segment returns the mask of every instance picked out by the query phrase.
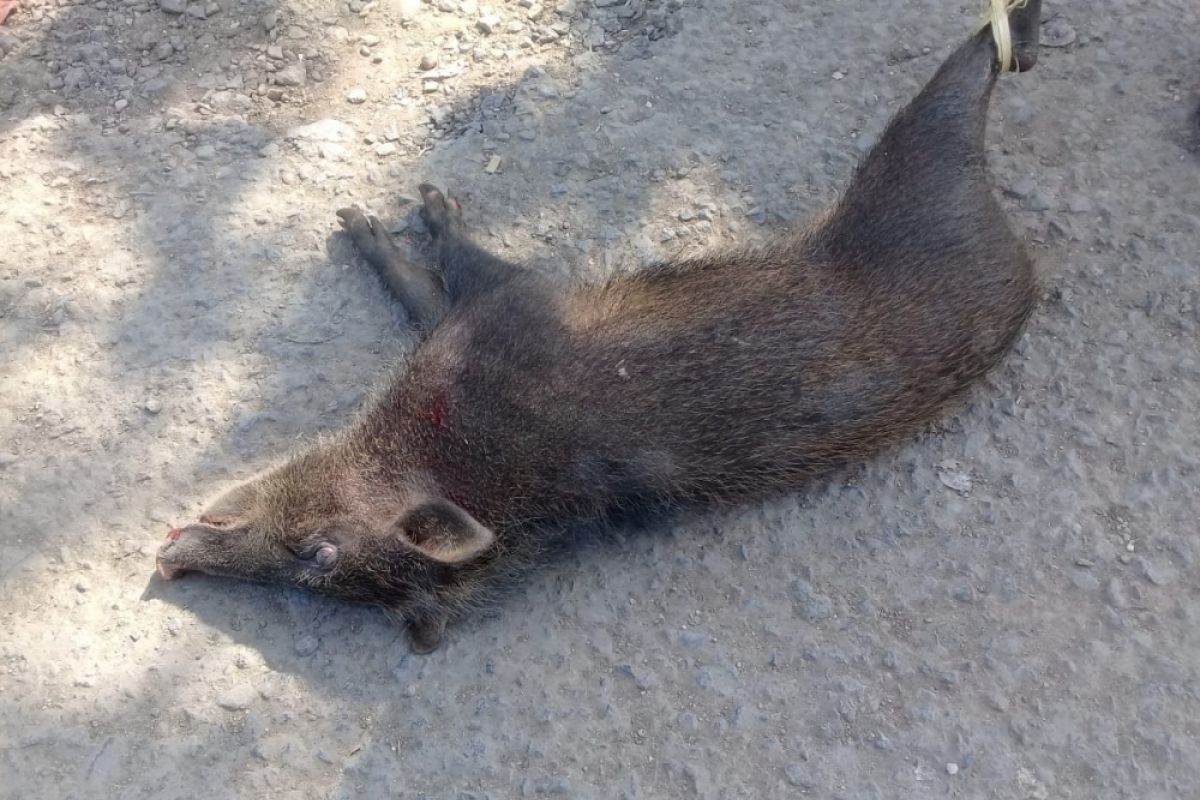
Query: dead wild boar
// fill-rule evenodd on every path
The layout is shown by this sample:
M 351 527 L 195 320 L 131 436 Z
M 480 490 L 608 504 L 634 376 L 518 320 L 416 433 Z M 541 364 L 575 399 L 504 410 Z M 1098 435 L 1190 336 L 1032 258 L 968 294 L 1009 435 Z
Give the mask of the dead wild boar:
M 676 261 L 597 285 L 565 289 L 481 249 L 466 236 L 458 203 L 427 183 L 420 186 L 424 216 L 437 247 L 437 272 L 405 261 L 379 221 L 350 208 L 337 212 L 352 241 L 425 333 L 406 370 L 348 426 L 220 497 L 192 523 L 170 532 L 157 557 L 160 576 L 170 579 L 190 570 L 303 587 L 342 599 L 378 605 L 407 625 L 415 651 L 435 649 L 448 619 L 477 607 L 490 590 L 530 566 L 573 526 L 638 509 L 709 506 L 779 493 L 913 433 L 997 363 L 1015 341 L 1035 301 L 1032 261 L 1007 225 L 989 187 L 983 146 L 988 100 L 1001 69 L 992 32 L 985 27 L 954 51 L 912 103 L 900 112 L 859 167 L 841 202 L 803 231 L 767 246 Z M 1028 70 L 1036 60 L 1040 2 L 1031 0 L 1010 15 L 1015 69 Z

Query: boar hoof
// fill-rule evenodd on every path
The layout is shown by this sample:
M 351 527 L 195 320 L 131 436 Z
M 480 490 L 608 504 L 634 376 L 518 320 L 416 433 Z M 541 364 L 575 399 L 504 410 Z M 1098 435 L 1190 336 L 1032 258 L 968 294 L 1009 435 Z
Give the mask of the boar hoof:
M 413 652 L 420 654 L 430 653 L 438 648 L 443 638 L 446 624 L 445 616 L 432 619 L 408 621 L 408 635 L 410 646 Z
M 436 187 L 428 183 L 422 183 L 418 188 L 424 203 L 421 214 L 432 235 L 436 238 L 455 233 L 461 224 L 461 205 L 456 199 L 447 197 Z
M 391 241 L 385 228 L 376 217 L 366 217 L 357 208 L 345 208 L 336 212 L 340 223 L 349 235 L 353 243 L 363 258 L 377 268 L 383 268 L 387 261 L 387 255 L 390 250 Z

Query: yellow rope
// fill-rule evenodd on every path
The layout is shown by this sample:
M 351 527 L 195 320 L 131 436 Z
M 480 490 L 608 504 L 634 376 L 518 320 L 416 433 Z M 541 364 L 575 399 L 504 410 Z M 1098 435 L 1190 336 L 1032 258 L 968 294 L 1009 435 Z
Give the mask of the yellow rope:
M 988 0 L 988 5 L 982 13 L 976 28 L 976 32 L 990 25 L 992 34 L 996 44 L 1001 72 L 1014 71 L 1015 59 L 1013 55 L 1011 30 L 1008 17 L 1010 12 L 1022 8 L 1026 5 L 1027 0 Z

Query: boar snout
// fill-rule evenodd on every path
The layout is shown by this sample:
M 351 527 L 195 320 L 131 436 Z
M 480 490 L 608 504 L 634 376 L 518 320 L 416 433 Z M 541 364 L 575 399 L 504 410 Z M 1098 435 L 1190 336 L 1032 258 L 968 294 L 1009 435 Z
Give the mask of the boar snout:
M 174 580 L 189 572 L 198 571 L 215 573 L 227 571 L 230 553 L 238 546 L 233 540 L 244 537 L 244 533 L 200 523 L 171 529 L 159 549 L 156 558 L 157 571 L 164 580 Z

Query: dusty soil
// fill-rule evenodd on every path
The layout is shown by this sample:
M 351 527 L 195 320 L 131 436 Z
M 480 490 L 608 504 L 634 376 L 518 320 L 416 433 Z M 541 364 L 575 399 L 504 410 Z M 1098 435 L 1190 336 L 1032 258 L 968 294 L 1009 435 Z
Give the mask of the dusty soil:
M 697 247 L 764 239 L 829 202 L 875 134 L 968 30 L 975 3 L 810 3 L 720 0 L 524 0 L 481 7 L 473 0 L 284 0 L 26 0 L 0 32 L 0 766 L 0 796 L 17 798 L 370 797 L 769 798 L 1180 798 L 1200 796 L 1200 286 L 1199 7 L 1193 0 L 1048 2 L 1041 64 L 998 88 L 989 137 L 994 183 L 1041 264 L 1045 300 L 1013 357 L 958 412 L 909 445 L 789 498 L 588 549 L 535 575 L 491 617 L 456 627 L 442 651 L 418 658 L 382 614 L 292 592 L 198 577 L 166 585 L 151 576 L 162 533 L 214 491 L 352 414 L 376 380 L 413 344 L 405 318 L 336 231 L 334 209 L 354 202 L 381 214 L 419 252 L 424 239 L 410 201 L 421 178 L 457 191 L 484 245 L 567 278 L 597 276 Z

